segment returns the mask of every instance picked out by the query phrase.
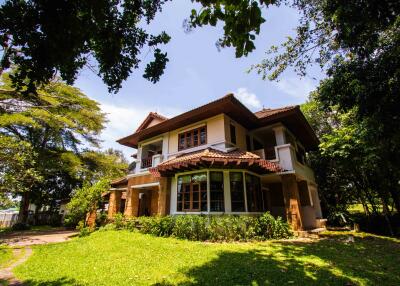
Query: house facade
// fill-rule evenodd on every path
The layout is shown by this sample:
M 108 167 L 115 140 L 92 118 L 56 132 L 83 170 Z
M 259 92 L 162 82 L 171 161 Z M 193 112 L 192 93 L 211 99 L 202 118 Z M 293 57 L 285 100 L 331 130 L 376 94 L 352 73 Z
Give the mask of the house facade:
M 254 113 L 249 110 L 231 94 L 217 100 L 169 119 L 155 113 L 150 114 L 133 134 L 118 140 L 120 144 L 137 149 L 135 156 L 136 167 L 124 177 L 113 181 L 108 197 L 108 215 L 111 219 L 118 211 L 126 216 L 196 214 L 218 215 L 225 214 L 259 214 L 269 210 L 274 215 L 286 218 L 295 231 L 321 227 L 323 223 L 318 191 L 313 172 L 306 162 L 306 152 L 317 148 L 319 141 L 298 106 L 262 110 Z

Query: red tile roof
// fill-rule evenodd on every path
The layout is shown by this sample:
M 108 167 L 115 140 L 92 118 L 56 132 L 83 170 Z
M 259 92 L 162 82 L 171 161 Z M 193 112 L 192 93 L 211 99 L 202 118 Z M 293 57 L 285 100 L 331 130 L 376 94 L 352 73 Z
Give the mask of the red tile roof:
M 206 167 L 225 168 L 235 168 L 248 169 L 260 174 L 273 173 L 283 171 L 279 165 L 264 159 L 262 159 L 256 154 L 249 152 L 235 150 L 230 152 L 225 152 L 209 148 L 207 149 L 199 151 L 181 155 L 163 162 L 156 167 L 150 169 L 149 171 L 155 176 L 170 175 L 178 171 L 182 171 L 202 168 Z
M 298 106 L 285 106 L 287 107 L 275 108 L 277 109 L 265 108 L 263 109 L 254 113 L 257 117 L 258 118 L 265 118 L 279 113 L 284 112 L 298 108 Z
M 111 185 L 113 186 L 121 184 L 125 184 L 127 183 L 127 179 L 125 175 L 124 177 L 122 177 L 115 179 L 112 181 L 111 180 Z

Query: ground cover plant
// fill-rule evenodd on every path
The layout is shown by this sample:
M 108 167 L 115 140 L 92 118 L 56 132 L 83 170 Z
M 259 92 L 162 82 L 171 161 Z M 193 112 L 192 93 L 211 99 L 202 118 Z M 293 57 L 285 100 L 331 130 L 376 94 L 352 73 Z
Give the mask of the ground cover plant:
M 293 240 L 244 243 L 211 243 L 159 237 L 125 230 L 119 231 L 99 231 L 82 238 L 76 238 L 66 243 L 35 246 L 31 257 L 26 262 L 15 269 L 14 273 L 28 285 L 195 285 L 353 285 L 400 285 L 400 278 L 397 274 L 400 261 L 400 240 L 361 233 L 357 234 L 349 232 L 326 233 L 323 240 Z

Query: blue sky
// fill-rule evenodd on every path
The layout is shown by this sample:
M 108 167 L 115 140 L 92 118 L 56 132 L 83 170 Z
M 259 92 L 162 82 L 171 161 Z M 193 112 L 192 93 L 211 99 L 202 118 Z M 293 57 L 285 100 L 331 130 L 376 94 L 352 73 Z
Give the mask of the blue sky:
M 265 9 L 264 14 L 266 21 L 262 27 L 261 33 L 256 42 L 257 49 L 247 57 L 236 59 L 233 48 L 226 48 L 218 51 L 215 44 L 223 32 L 221 26 L 199 28 L 190 33 L 185 33 L 182 24 L 194 6 L 190 1 L 174 1 L 166 4 L 162 12 L 158 14 L 155 21 L 151 23 L 150 31 L 156 33 L 165 30 L 172 38 L 170 42 L 163 50 L 167 51 L 169 59 L 165 73 L 157 84 L 153 84 L 142 77 L 144 65 L 151 59 L 151 53 L 143 52 L 141 69 L 135 70 L 124 84 L 118 94 L 109 94 L 101 79 L 91 71 L 83 70 L 74 84 L 90 97 L 100 102 L 103 110 L 107 115 L 109 121 L 105 130 L 101 135 L 104 148 L 111 147 L 122 150 L 127 156 L 137 152 L 130 148 L 124 147 L 115 142 L 117 139 L 131 134 L 150 111 L 155 111 L 169 117 L 191 109 L 223 96 L 228 93 L 232 92 L 253 111 L 259 110 L 263 107 L 277 107 L 302 103 L 306 100 L 308 93 L 316 87 L 319 80 L 325 75 L 317 68 L 311 68 L 309 76 L 301 78 L 291 71 L 285 72 L 280 78 L 279 82 L 263 81 L 258 74 L 246 72 L 252 64 L 258 63 L 265 56 L 265 52 L 272 44 L 276 45 L 284 41 L 286 36 L 293 35 L 298 19 L 297 11 L 284 7 Z

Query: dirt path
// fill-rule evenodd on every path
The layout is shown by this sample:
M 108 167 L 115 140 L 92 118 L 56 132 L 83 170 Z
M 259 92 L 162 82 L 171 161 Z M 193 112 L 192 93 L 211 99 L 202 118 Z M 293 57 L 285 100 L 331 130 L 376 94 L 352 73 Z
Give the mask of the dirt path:
M 18 259 L 6 268 L 0 269 L 0 283 L 2 283 L 2 281 L 6 281 L 8 286 L 12 286 L 23 285 L 23 283 L 16 278 L 13 273 L 12 270 L 19 265 L 25 262 L 29 257 L 32 253 L 32 249 L 30 247 L 27 247 L 23 248 L 17 248 L 13 249 L 13 253 L 14 257 L 18 257 Z
M 8 245 L 9 246 L 14 247 L 13 252 L 14 258 L 18 259 L 10 265 L 5 268 L 0 269 L 0 286 L 3 286 L 3 282 L 6 281 L 7 285 L 12 286 L 23 285 L 23 283 L 16 278 L 13 273 L 12 270 L 19 265 L 25 262 L 29 257 L 32 253 L 31 245 L 32 245 L 63 242 L 69 239 L 77 233 L 76 231 L 60 230 L 50 230 L 46 231 L 28 231 L 14 232 L 0 237 L 0 242 Z
M 10 233 L 0 237 L 0 242 L 13 247 L 29 246 L 32 245 L 43 244 L 61 242 L 65 241 L 69 239 L 78 233 L 76 231 L 68 230 L 47 230 L 45 231 L 23 231 Z

